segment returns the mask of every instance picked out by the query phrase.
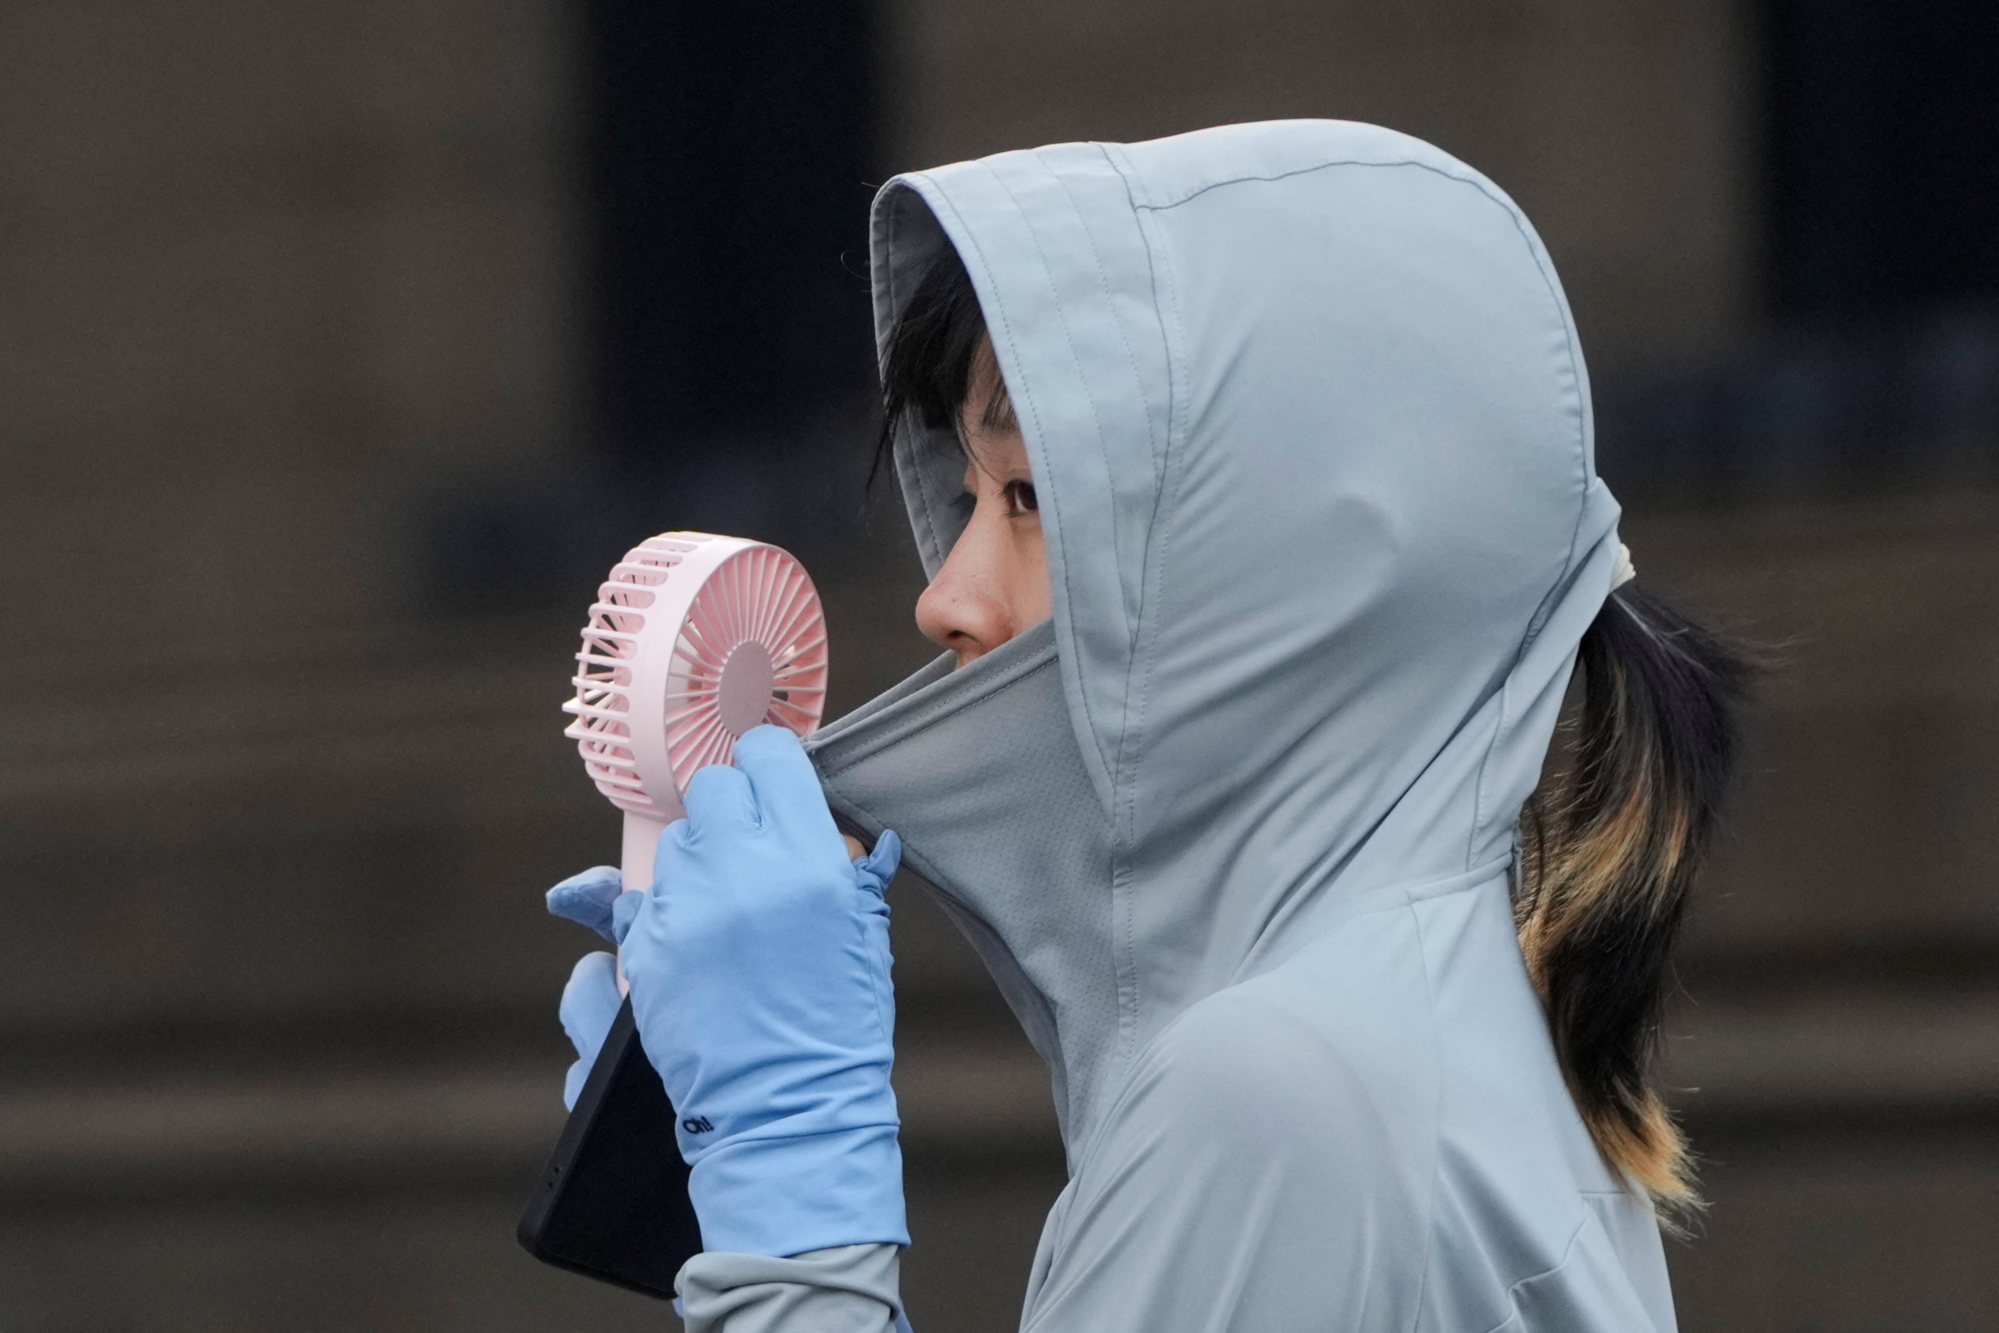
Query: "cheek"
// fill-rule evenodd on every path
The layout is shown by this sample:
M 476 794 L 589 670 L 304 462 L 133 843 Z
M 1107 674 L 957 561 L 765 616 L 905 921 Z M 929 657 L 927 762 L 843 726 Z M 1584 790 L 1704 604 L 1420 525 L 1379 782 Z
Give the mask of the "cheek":
M 1020 628 L 1026 628 L 1049 618 L 1052 613 L 1052 602 L 1044 542 L 1039 524 L 1021 524 L 1012 555 L 1009 583 L 1010 598 Z

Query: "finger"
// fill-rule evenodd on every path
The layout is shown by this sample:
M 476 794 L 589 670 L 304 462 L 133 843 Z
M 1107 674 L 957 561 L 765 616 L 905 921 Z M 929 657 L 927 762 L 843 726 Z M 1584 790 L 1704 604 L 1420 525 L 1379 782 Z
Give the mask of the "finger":
M 822 824 L 829 841 L 837 841 L 838 835 L 819 779 L 797 736 L 786 728 L 771 723 L 752 728 L 737 741 L 734 754 L 736 767 L 745 775 L 753 791 L 755 806 L 765 820 L 782 822 L 802 832 L 814 832 Z
M 695 773 L 684 795 L 689 835 L 698 839 L 704 830 L 758 823 L 758 810 L 749 781 L 745 774 L 730 766 L 717 764 L 704 767 Z
M 872 849 L 867 855 L 854 860 L 858 881 L 863 889 L 878 896 L 884 895 L 887 886 L 899 867 L 901 848 L 899 836 L 892 830 L 883 830 Z
M 563 991 L 559 1007 L 559 1020 L 579 1057 L 586 1063 L 593 1062 L 623 1004 L 616 977 L 616 960 L 612 954 L 600 951 L 585 955 L 575 966 Z
M 546 904 L 550 913 L 583 926 L 611 940 L 612 905 L 622 890 L 622 877 L 617 867 L 598 866 L 566 879 L 547 891 Z
M 612 904 L 612 935 L 616 943 L 622 948 L 633 922 L 649 896 L 645 893 L 634 890 L 621 894 Z
M 668 870 L 673 858 L 688 842 L 691 835 L 691 826 L 689 818 L 683 817 L 669 823 L 660 833 L 655 843 L 653 864 L 650 883 L 646 887 L 651 894 L 662 897 L 666 895 Z
M 572 1063 L 566 1074 L 564 1092 L 564 1103 L 567 1110 L 573 1111 L 595 1062 L 580 1059 Z

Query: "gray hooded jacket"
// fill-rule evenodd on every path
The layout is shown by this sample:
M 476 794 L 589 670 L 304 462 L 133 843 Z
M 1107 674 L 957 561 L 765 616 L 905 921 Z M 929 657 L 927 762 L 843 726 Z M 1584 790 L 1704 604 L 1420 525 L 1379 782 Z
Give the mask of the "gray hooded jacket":
M 1225 127 L 1142 144 L 1062 144 L 895 178 L 876 199 L 872 254 L 878 331 L 886 333 L 928 262 L 949 244 L 963 257 L 984 311 L 1036 476 L 1053 596 L 1053 620 L 955 672 L 946 658 L 818 734 L 812 750 L 837 813 L 864 832 L 889 827 L 978 948 L 1052 1073 L 1070 1171 L 1030 1275 L 1021 1327 L 1051 1333 L 1670 1331 L 1675 1327 L 1658 1229 L 1648 1204 L 1606 1169 L 1573 1107 L 1523 964 L 1508 905 L 1519 810 L 1537 780 L 1580 638 L 1605 600 L 1618 554 L 1616 502 L 1594 474 L 1589 389 L 1569 312 L 1545 250 L 1516 206 L 1484 177 L 1422 141 L 1358 123 L 1299 121 Z M 735 1333 L 814 1333 L 890 1326 L 896 1304 L 893 1248 L 863 1246 L 782 1260 L 703 1254 L 682 1273 L 690 1324 Z M 934 575 L 954 542 L 962 459 L 950 437 L 903 439 L 897 468 L 926 569 Z

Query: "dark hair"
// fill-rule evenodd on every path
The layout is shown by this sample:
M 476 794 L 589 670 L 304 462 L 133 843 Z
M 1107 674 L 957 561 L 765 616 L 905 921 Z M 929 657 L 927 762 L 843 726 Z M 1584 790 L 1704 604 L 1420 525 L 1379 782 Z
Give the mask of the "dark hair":
M 1686 1142 L 1659 1093 L 1654 1074 L 1670 955 L 1685 913 L 1688 894 L 1714 835 L 1739 748 L 1740 714 L 1750 667 L 1738 650 L 1631 582 L 1610 595 L 1580 642 L 1581 705 L 1569 732 L 1569 763 L 1552 771 L 1522 811 L 1522 875 L 1515 902 L 1516 924 L 1530 973 L 1544 1000 L 1560 1065 L 1592 1139 L 1608 1163 L 1645 1189 L 1668 1220 L 1698 1206 Z
M 1018 427 L 1010 397 L 991 348 L 985 321 L 969 276 L 955 251 L 947 248 L 924 272 L 891 332 L 882 356 L 883 424 L 868 484 L 891 462 L 896 432 L 906 427 L 957 431 L 963 405 L 980 379 L 990 373 L 993 389 L 982 412 L 981 425 L 1000 432 Z
M 1514 908 L 1523 953 L 1546 1008 L 1560 1066 L 1585 1124 L 1604 1159 L 1645 1190 L 1666 1215 L 1696 1206 L 1688 1148 L 1656 1088 L 1654 1071 L 1668 966 L 1692 885 L 1715 831 L 1738 749 L 1739 714 L 1749 668 L 1735 649 L 1631 582 L 1611 594 L 1579 644 L 1582 709 L 1568 729 L 1573 761 L 1550 774 L 1522 811 L 1522 871 Z M 890 336 L 883 357 L 883 426 L 870 483 L 890 457 L 899 428 L 957 429 L 960 411 L 992 351 L 971 280 L 956 254 L 947 250 L 923 275 Z M 1000 429 L 1014 424 L 1011 405 L 994 364 L 995 388 L 983 424 Z

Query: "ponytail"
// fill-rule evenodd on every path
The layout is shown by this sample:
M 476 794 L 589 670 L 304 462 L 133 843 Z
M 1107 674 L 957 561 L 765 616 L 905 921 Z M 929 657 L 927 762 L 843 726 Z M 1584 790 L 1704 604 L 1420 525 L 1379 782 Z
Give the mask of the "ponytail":
M 1667 1218 L 1699 1207 L 1687 1144 L 1653 1083 L 1668 964 L 1691 888 L 1712 838 L 1738 749 L 1739 715 L 1749 667 L 1734 648 L 1629 582 L 1610 596 L 1580 643 L 1581 706 L 1568 767 L 1547 778 L 1522 813 L 1522 878 L 1514 910 L 1529 973 L 1544 1000 L 1560 1065 L 1589 1133 L 1611 1167 L 1644 1189 Z

